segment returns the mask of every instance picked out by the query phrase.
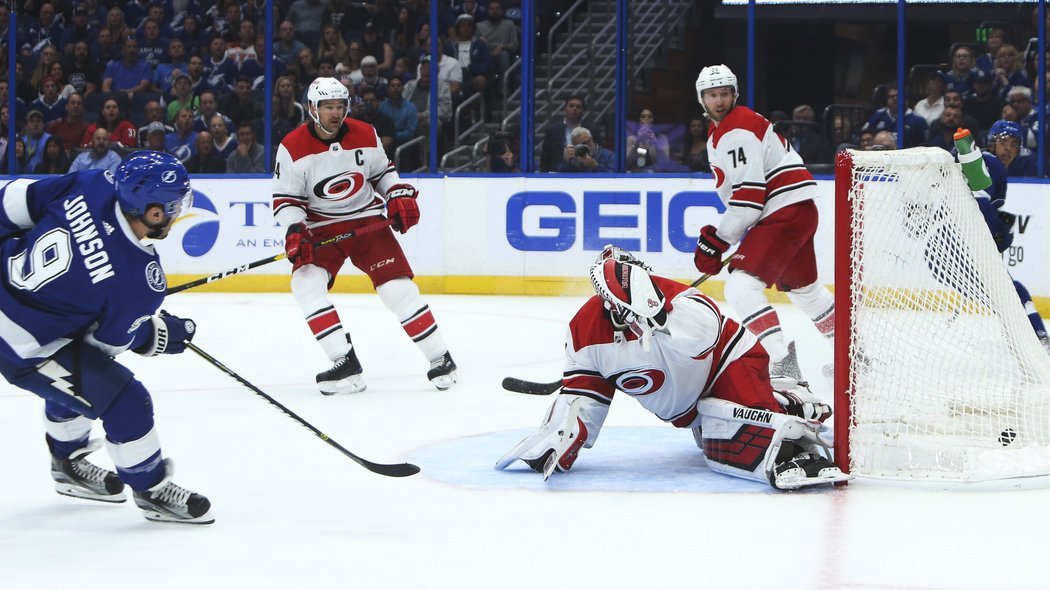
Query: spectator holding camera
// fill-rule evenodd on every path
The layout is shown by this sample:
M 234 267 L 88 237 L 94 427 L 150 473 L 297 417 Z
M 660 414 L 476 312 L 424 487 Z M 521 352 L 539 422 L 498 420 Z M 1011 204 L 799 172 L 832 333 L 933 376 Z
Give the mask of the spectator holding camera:
M 630 172 L 657 171 L 666 169 L 666 164 L 670 159 L 670 144 L 668 138 L 662 133 L 658 134 L 653 130 L 654 115 L 650 109 L 642 109 L 639 115 L 637 130 L 636 134 L 627 136 L 627 165 Z
M 610 150 L 605 149 L 597 145 L 588 129 L 581 126 L 574 129 L 570 136 L 570 145 L 566 146 L 563 156 L 563 161 L 559 164 L 558 172 L 574 172 L 581 173 L 604 172 L 612 172 L 615 168 L 615 154 Z

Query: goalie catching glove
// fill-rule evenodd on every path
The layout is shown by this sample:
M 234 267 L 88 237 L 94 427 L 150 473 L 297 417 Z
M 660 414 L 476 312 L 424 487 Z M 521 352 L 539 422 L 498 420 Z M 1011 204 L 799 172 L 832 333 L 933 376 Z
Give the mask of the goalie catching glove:
M 703 273 L 713 275 L 719 273 L 722 267 L 722 256 L 728 249 L 730 244 L 718 237 L 715 226 L 707 225 L 702 228 L 694 255 L 694 263 L 697 269 Z
M 176 317 L 161 309 L 158 315 L 151 317 L 149 322 L 142 329 L 149 331 L 148 338 L 144 344 L 132 350 L 143 356 L 149 357 L 161 354 L 176 354 L 184 352 L 187 342 L 191 341 L 195 334 L 196 326 L 194 320 Z
M 418 192 L 416 188 L 407 184 L 396 184 L 391 187 L 386 194 L 387 198 L 387 209 L 388 215 L 393 222 L 392 227 L 401 233 L 406 233 L 410 228 L 418 223 L 420 216 L 417 200 Z
M 578 455 L 579 451 L 587 441 L 588 431 L 580 415 L 580 408 L 583 398 L 577 396 L 559 395 L 551 406 L 546 418 L 538 431 L 524 439 L 497 461 L 495 468 L 499 470 L 505 469 L 517 459 L 521 459 L 535 471 L 543 473 L 545 481 L 554 471 L 563 472 L 570 470 Z
M 288 227 L 285 240 L 285 250 L 288 260 L 294 263 L 305 265 L 313 262 L 313 235 L 311 230 L 303 223 L 294 223 Z

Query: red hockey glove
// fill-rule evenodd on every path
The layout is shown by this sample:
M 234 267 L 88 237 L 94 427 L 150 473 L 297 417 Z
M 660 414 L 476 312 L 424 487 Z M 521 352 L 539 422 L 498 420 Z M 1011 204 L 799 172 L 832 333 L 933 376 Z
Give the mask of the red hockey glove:
M 697 269 L 706 274 L 716 274 L 720 272 L 722 265 L 722 255 L 727 251 L 729 244 L 717 236 L 716 229 L 712 224 L 702 227 L 694 255 L 694 263 Z
M 401 233 L 405 233 L 419 221 L 420 213 L 416 199 L 418 192 L 416 188 L 407 184 L 398 184 L 391 187 L 387 193 L 387 209 L 388 215 L 393 221 L 392 227 Z
M 288 259 L 293 263 L 309 264 L 313 262 L 313 235 L 311 230 L 302 223 L 295 223 L 288 227 L 285 240 L 285 251 Z

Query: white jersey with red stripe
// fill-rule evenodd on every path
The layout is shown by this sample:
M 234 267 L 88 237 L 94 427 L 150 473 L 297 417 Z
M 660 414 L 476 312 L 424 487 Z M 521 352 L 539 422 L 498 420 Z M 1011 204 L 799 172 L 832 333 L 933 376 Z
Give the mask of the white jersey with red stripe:
M 727 365 L 742 356 L 757 343 L 755 336 L 731 319 L 723 315 L 715 302 L 695 289 L 665 278 L 653 276 L 653 280 L 664 293 L 670 305 L 666 330 L 656 331 L 646 351 L 637 335 L 615 330 L 601 299 L 596 296 L 587 301 L 570 322 L 566 342 L 567 363 L 564 370 L 562 395 L 575 395 L 584 397 L 580 414 L 589 434 L 585 447 L 592 446 L 603 424 L 615 391 L 622 391 L 662 420 L 682 428 L 692 427 L 698 420 L 697 405 Z
M 714 128 L 709 139 L 708 152 L 718 194 L 727 207 L 716 233 L 730 244 L 737 243 L 747 230 L 772 213 L 789 205 L 814 198 L 816 194 L 816 183 L 798 154 L 783 137 L 776 133 L 768 120 L 745 106 L 736 106 Z
M 317 136 L 313 122 L 303 124 L 284 137 L 277 151 L 272 188 L 274 218 L 283 226 L 305 221 L 311 228 L 347 220 L 379 215 L 385 211 L 386 193 L 390 187 L 401 182 L 393 163 L 389 161 L 374 128 L 367 123 L 347 118 L 332 141 L 324 141 Z

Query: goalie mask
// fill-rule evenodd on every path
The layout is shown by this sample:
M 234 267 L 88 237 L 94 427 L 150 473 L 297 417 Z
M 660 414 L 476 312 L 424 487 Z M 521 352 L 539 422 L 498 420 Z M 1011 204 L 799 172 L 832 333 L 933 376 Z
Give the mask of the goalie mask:
M 623 262 L 636 265 L 641 267 L 647 271 L 651 272 L 651 268 L 627 250 L 611 244 L 607 244 L 597 258 L 595 263 L 599 264 L 608 259 L 614 260 L 618 262 Z
M 620 330 L 630 330 L 641 337 L 643 346 L 648 348 L 648 342 L 654 331 L 665 327 L 668 317 L 667 310 L 669 306 L 663 293 L 655 283 L 646 268 L 638 263 L 620 261 L 610 257 L 593 265 L 590 270 L 590 276 L 594 289 L 608 311 L 615 327 Z

